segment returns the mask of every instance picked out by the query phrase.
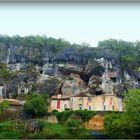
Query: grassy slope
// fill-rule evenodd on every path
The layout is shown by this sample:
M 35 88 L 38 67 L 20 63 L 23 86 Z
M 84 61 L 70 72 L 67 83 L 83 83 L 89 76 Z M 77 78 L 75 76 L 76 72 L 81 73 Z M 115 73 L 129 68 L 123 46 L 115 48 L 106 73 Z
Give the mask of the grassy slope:
M 79 137 L 75 134 L 71 133 L 71 132 L 65 125 L 61 124 L 49 124 L 47 123 L 41 132 L 36 133 L 36 134 L 28 132 L 25 129 L 21 128 L 17 128 L 17 130 L 14 126 L 15 124 L 11 121 L 6 121 L 1 123 L 0 124 L 0 139 L 8 139 L 12 138 L 12 139 L 29 138 L 34 138 L 32 139 L 36 138 L 40 139 L 42 138 L 46 139 L 44 138 L 58 138 L 65 139 L 63 138 L 67 139 L 66 138 L 68 139 L 73 138 L 77 138 Z M 23 121 L 22 123 L 24 123 Z

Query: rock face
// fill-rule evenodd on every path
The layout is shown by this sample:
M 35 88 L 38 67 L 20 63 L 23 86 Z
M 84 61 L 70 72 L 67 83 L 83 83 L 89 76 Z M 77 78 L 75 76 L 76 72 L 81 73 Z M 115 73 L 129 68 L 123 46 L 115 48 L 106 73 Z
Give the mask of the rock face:
M 27 125 L 27 131 L 34 133 L 38 132 L 39 130 L 40 132 L 41 127 L 39 121 L 35 120 L 30 120 L 30 121 Z
M 56 116 L 48 116 L 46 119 L 48 123 L 58 123 L 58 121 Z
M 91 94 L 96 95 L 104 94 L 104 92 L 100 85 L 102 82 L 102 81 L 101 77 L 97 76 L 91 76 L 89 80 L 88 84 L 90 91 Z
M 18 76 L 12 78 L 12 79 L 7 80 L 9 81 L 3 81 L 0 92 L 0 95 L 4 98 L 16 98 L 18 95 L 25 94 L 29 93 L 32 89 L 33 84 L 36 83 L 36 76 L 34 76 L 30 74 L 21 74 L 17 75 Z
M 89 121 L 84 124 L 84 126 L 86 129 L 95 130 L 99 130 L 97 131 L 102 130 L 104 130 L 104 117 L 100 115 L 96 115 L 89 120 Z
M 0 86 L 0 102 L 2 99 L 3 87 L 4 86 Z
M 35 83 L 34 87 L 35 85 L 34 90 L 40 93 L 44 94 L 49 93 L 47 94 L 52 95 L 56 93 L 58 89 L 61 82 L 61 79 L 60 79 L 56 77 L 49 77 L 51 78 L 47 77 L 49 78 L 44 79 L 46 80 L 40 81 L 36 84 Z
M 58 51 L 54 51 L 51 47 L 46 48 L 34 46 L 35 47 L 30 47 L 19 45 L 6 45 L 2 44 L 4 45 L 0 45 L 0 62 L 7 64 L 8 69 L 13 72 L 21 71 L 24 73 L 19 74 L 6 82 L 0 75 L 0 97 L 7 98 L 15 98 L 19 95 L 23 94 L 27 94 L 33 91 L 37 91 L 37 92 L 46 94 L 47 93 L 51 95 L 58 94 L 69 95 L 78 94 L 82 92 L 86 92 L 87 91 L 94 95 L 107 94 L 114 94 L 118 96 L 121 96 L 123 92 L 127 90 L 125 86 L 126 84 L 128 88 L 140 88 L 140 75 L 138 72 L 130 70 L 123 71 L 121 68 L 120 59 L 119 55 L 110 49 L 100 48 L 90 48 L 86 47 L 80 49 L 72 47 L 65 48 Z M 36 67 L 36 69 L 40 74 L 36 76 L 29 73 L 29 68 L 30 68 L 29 64 L 31 61 Z M 113 73 L 116 73 L 116 76 L 112 76 Z
M 134 70 L 128 70 L 124 71 L 124 79 L 127 86 L 127 87 L 132 88 L 140 88 L 140 73 L 139 73 Z
M 64 95 L 68 96 L 78 94 L 82 92 L 88 91 L 89 89 L 86 85 L 86 83 L 82 80 L 81 80 L 79 75 L 75 74 L 72 74 L 64 80 L 63 81 L 61 85 L 61 89 L 60 90 L 62 95 Z
M 113 94 L 114 93 L 115 83 L 110 80 L 112 79 L 108 79 L 110 78 L 105 75 L 103 75 L 102 78 L 102 82 L 101 87 L 106 94 Z

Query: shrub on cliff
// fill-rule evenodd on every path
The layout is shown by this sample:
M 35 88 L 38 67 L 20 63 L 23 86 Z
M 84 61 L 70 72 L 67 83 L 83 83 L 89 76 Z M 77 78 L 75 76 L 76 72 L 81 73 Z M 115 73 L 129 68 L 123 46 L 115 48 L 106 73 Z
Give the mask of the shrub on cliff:
M 4 110 L 9 107 L 9 105 L 8 101 L 2 101 L 4 102 L 0 103 L 0 114 L 3 113 Z

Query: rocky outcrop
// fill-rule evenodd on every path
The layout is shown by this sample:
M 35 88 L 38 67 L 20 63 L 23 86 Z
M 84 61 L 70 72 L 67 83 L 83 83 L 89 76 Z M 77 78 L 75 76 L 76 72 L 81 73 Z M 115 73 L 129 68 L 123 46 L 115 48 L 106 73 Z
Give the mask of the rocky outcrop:
M 28 122 L 27 127 L 27 131 L 34 133 L 36 133 L 40 131 L 41 129 L 41 128 L 40 124 L 38 120 L 30 120 L 30 122 Z
M 90 77 L 88 84 L 90 91 L 91 94 L 96 95 L 104 94 L 104 92 L 100 85 L 102 82 L 102 81 L 101 77 L 97 76 L 94 76 L 94 75 Z
M 72 47 L 66 47 L 59 49 L 56 52 L 54 47 L 39 47 L 36 45 L 33 47 L 27 45 L 23 46 L 22 44 L 16 45 L 8 43 L 8 45 L 4 44 L 0 44 L 0 61 L 7 64 L 9 70 L 13 72 L 21 71 L 26 73 L 19 74 L 6 82 L 0 75 L 0 95 L 4 98 L 15 98 L 21 94 L 27 94 L 33 91 L 36 91 L 40 93 L 47 93 L 51 95 L 57 94 L 70 95 L 77 94 L 87 91 L 94 95 L 107 94 L 114 94 L 119 96 L 126 91 L 125 87 L 130 88 L 140 88 L 140 73 L 134 70 L 130 70 L 124 71 L 121 68 L 120 58 L 119 54 L 111 49 L 103 48 L 97 47 L 99 48 L 90 48 L 86 47 L 80 48 Z M 29 71 L 30 66 L 29 65 L 30 61 L 35 65 L 37 70 L 37 71 L 41 73 L 37 76 L 30 74 Z M 117 78 L 110 78 L 108 75 L 109 72 L 117 72 Z
M 130 70 L 126 70 L 124 71 L 124 75 L 125 85 L 129 88 L 138 88 L 139 90 L 140 86 L 140 73 L 135 70 L 132 70 L 128 69 Z
M 112 79 L 108 79 L 110 78 L 105 75 L 103 75 L 102 78 L 102 82 L 101 87 L 105 93 L 106 94 L 112 94 L 113 96 L 115 85 L 115 83 L 110 80 Z
M 104 130 L 104 117 L 100 115 L 96 115 L 92 117 L 89 121 L 84 123 L 84 127 L 87 129 L 94 130 Z
M 75 74 L 71 74 L 71 75 L 65 78 L 65 80 L 63 80 L 62 85 L 59 87 L 61 88 L 60 91 L 62 95 L 70 96 L 73 95 L 78 94 L 82 92 L 88 91 L 89 89 L 86 85 L 86 83 L 82 80 L 81 79 L 79 75 Z
M 10 106 L 23 106 L 25 102 L 26 101 L 22 101 L 13 99 L 3 99 L 2 102 L 5 101 L 7 101 L 8 102 Z
M 36 84 L 34 84 L 33 90 L 39 92 L 41 94 L 47 94 L 52 95 L 56 93 L 58 91 L 60 83 L 61 83 L 61 78 L 57 77 L 59 78 L 55 77 L 47 77 L 43 79 L 42 77 L 43 80 L 39 80 Z
M 37 79 L 35 78 L 37 77 L 30 74 L 20 74 L 18 75 L 12 79 L 3 82 L 3 89 L 1 93 L 3 98 L 15 98 L 19 95 L 21 94 L 25 94 L 29 93 L 32 89 L 33 84 L 35 84 Z
M 48 116 L 47 118 L 43 118 L 49 123 L 58 123 L 58 121 L 57 117 L 52 115 L 53 116 Z

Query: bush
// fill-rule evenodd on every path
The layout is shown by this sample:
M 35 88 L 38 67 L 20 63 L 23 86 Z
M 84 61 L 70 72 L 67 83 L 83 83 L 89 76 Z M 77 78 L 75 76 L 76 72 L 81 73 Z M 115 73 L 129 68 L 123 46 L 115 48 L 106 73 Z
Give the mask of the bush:
M 7 101 L 3 101 L 0 105 L 0 114 L 3 113 L 4 109 L 8 108 L 9 106 L 9 102 Z
M 45 127 L 41 133 L 42 137 L 49 139 L 51 138 L 52 139 L 59 138 L 59 134 L 55 133 L 53 133 L 50 129 L 46 128 Z
M 35 93 L 33 94 L 29 97 L 28 98 L 26 103 L 24 104 L 24 108 L 25 112 L 29 113 L 31 116 L 40 117 L 40 116 L 44 116 L 46 113 L 47 109 L 47 105 L 44 98 L 40 95 Z
M 6 131 L 10 132 L 13 128 L 10 121 L 5 121 L 7 122 L 0 123 L 0 131 Z
M 40 130 L 41 132 L 42 130 L 45 126 L 46 122 L 43 120 L 39 119 L 38 122 L 39 120 Z
M 84 122 L 89 120 L 97 113 L 93 111 L 83 110 L 78 110 L 74 112 L 75 114 L 81 117 L 81 118 Z
M 54 114 L 58 112 L 57 110 L 54 110 L 50 113 Z
M 63 122 L 67 121 L 70 116 L 72 113 L 72 111 L 68 110 L 66 111 L 60 112 L 56 112 L 55 114 L 58 120 L 58 121 Z
M 106 115 L 105 120 L 104 127 L 105 125 L 106 130 L 111 137 L 114 138 L 124 138 L 128 139 L 133 138 L 139 138 L 140 136 L 140 102 L 140 90 L 138 89 L 134 89 L 132 90 L 128 90 L 128 94 L 127 92 L 124 96 L 125 106 L 125 112 L 121 113 L 113 113 Z
M 70 111 L 70 109 L 68 108 L 66 108 L 65 111 Z
M 81 139 L 90 139 L 91 137 L 91 136 L 90 132 L 85 130 L 85 131 L 80 133 L 79 136 Z
M 36 138 L 36 134 L 32 133 L 28 133 L 27 137 L 30 139 L 32 139 Z
M 121 139 L 122 138 L 129 139 L 134 138 L 135 133 L 134 130 L 135 132 L 134 128 L 134 124 L 127 115 L 123 114 L 117 114 L 113 113 L 109 115 L 108 114 L 105 118 L 105 122 L 104 125 L 107 133 L 112 137 L 110 138 L 117 138 Z
M 68 127 L 69 127 L 72 132 L 77 132 L 79 129 L 81 125 L 80 121 L 76 120 L 69 119 L 66 123 Z
M 63 122 L 67 121 L 70 116 L 72 115 L 79 116 L 82 120 L 83 121 L 87 121 L 93 117 L 96 113 L 97 112 L 85 110 L 79 110 L 73 111 L 69 109 L 64 110 L 66 111 L 60 112 L 54 110 L 53 113 L 52 111 L 53 115 L 57 115 L 56 116 L 58 120 L 58 121 Z

